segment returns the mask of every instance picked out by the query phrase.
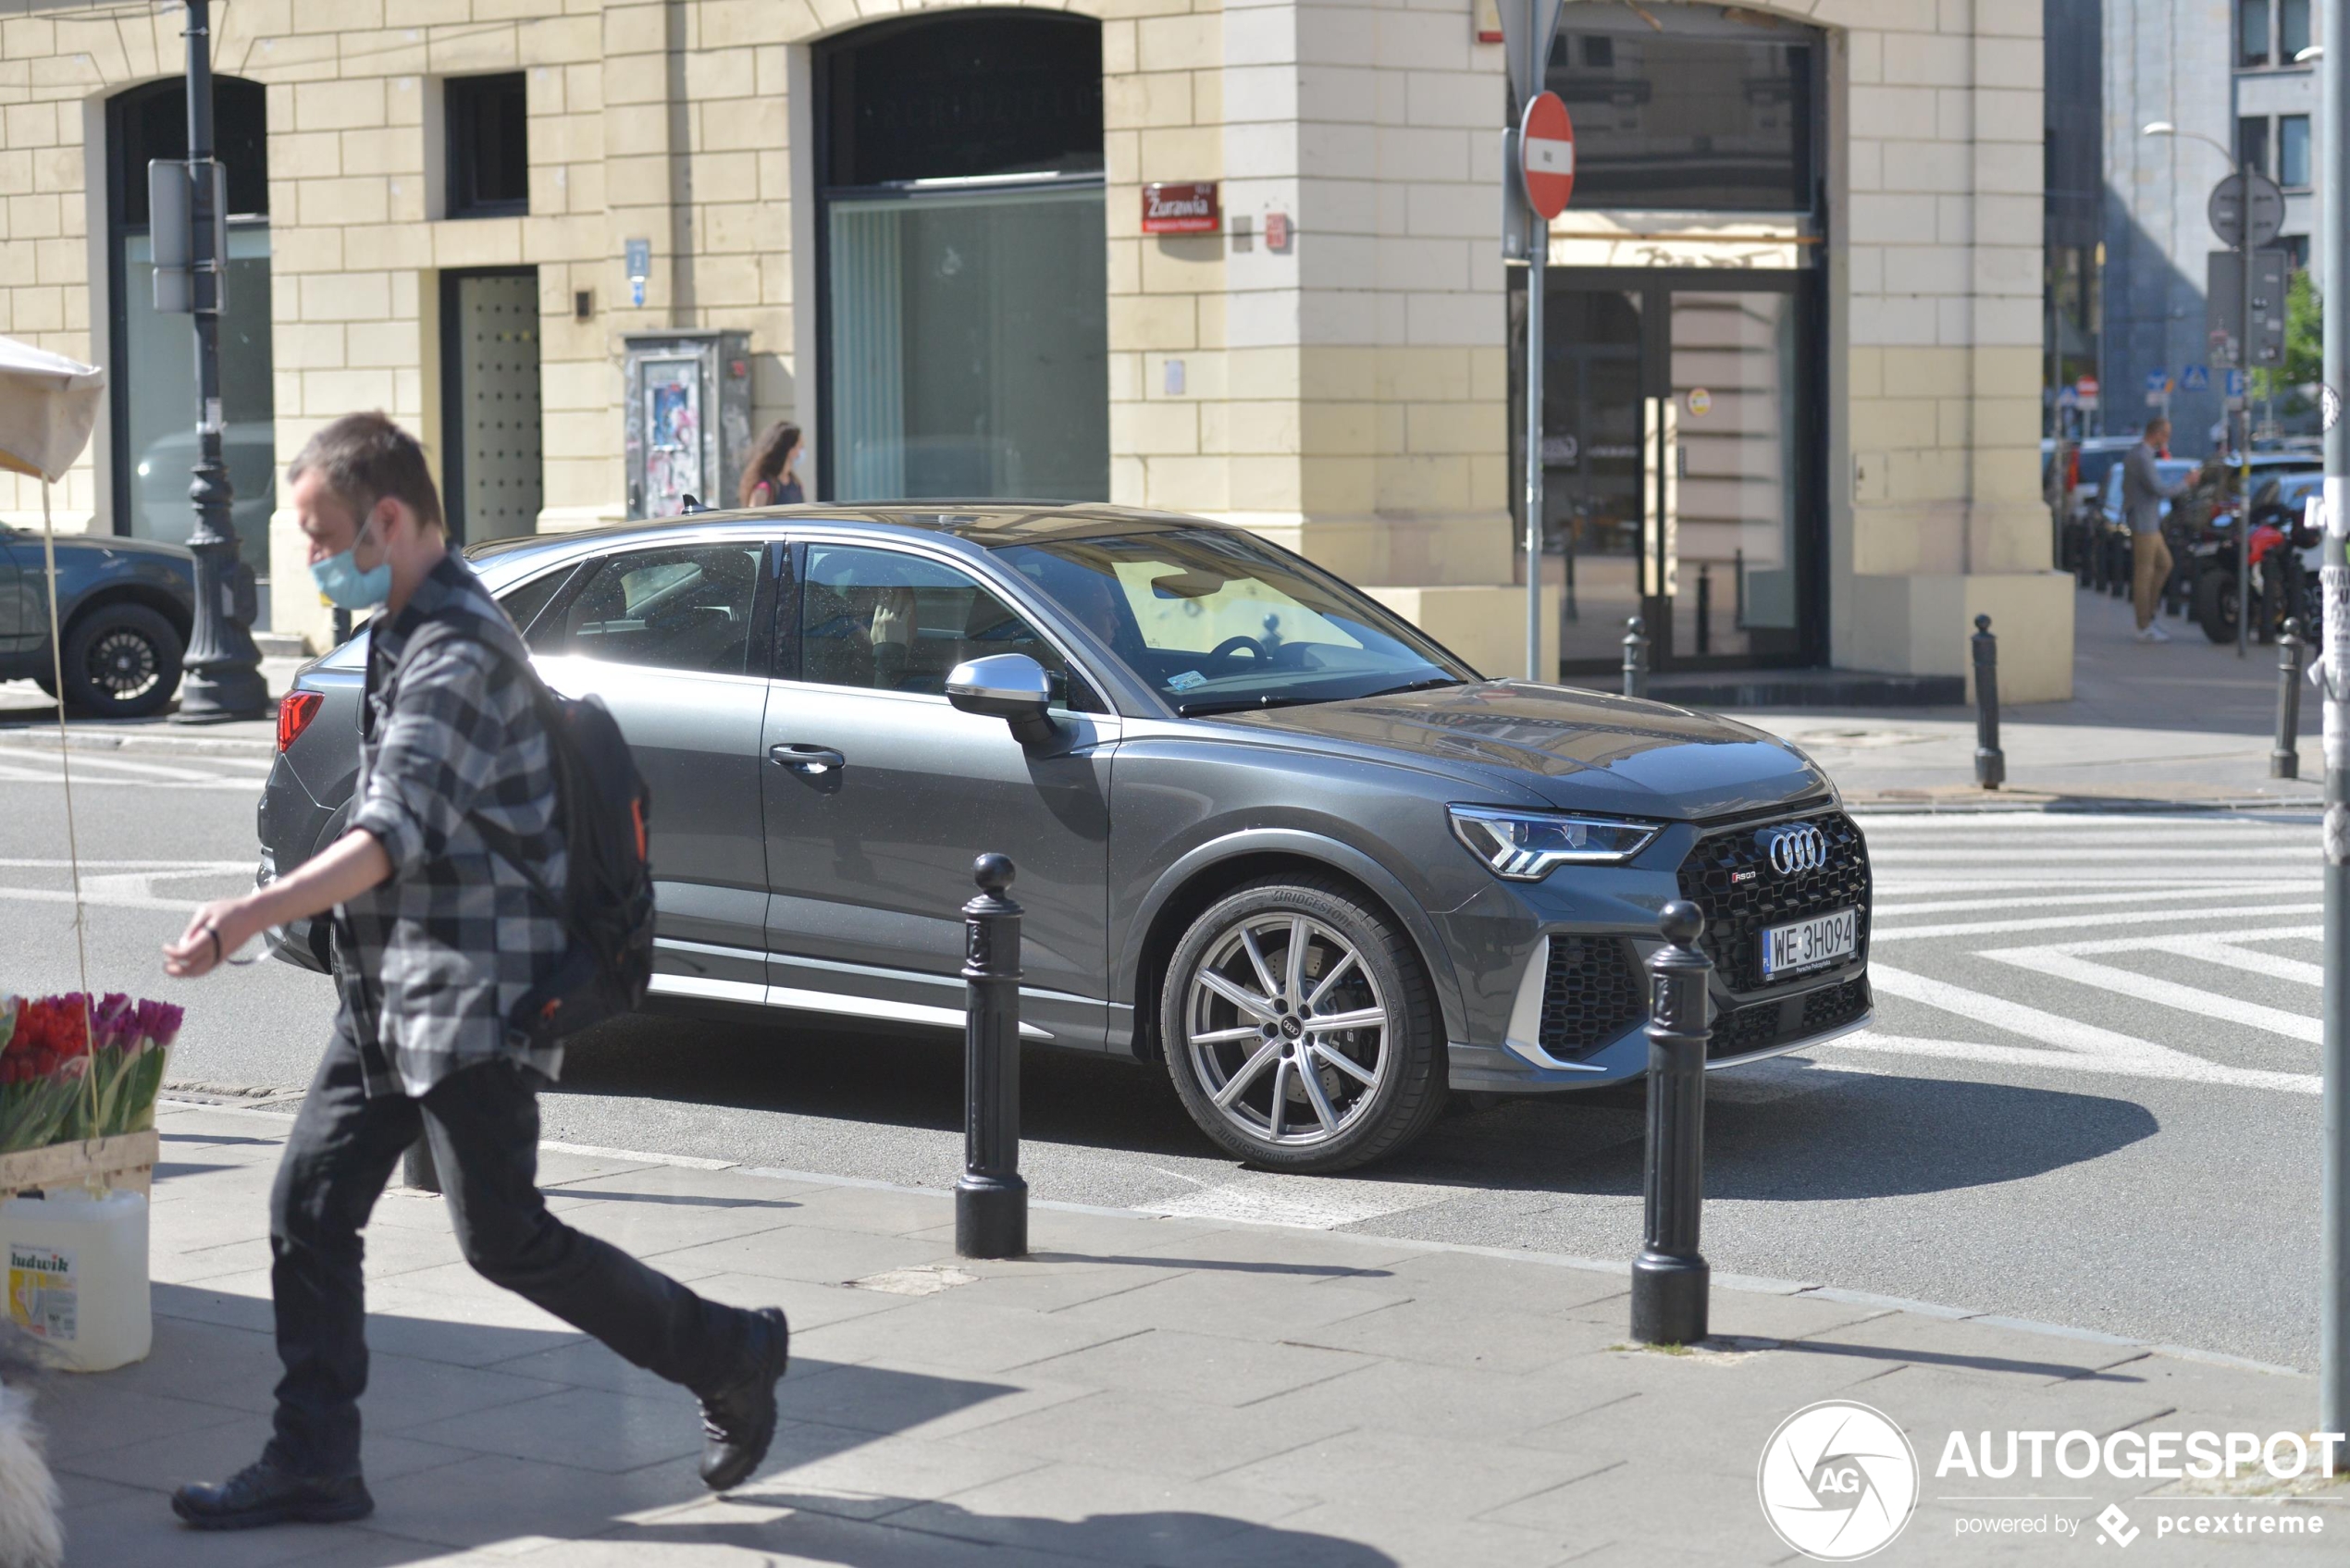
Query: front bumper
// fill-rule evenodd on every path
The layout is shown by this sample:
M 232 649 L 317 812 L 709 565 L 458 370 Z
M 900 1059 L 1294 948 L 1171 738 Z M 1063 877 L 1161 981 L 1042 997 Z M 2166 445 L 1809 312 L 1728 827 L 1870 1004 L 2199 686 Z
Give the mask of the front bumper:
M 1455 1089 L 1525 1093 L 1589 1088 L 1639 1077 L 1647 1071 L 1648 960 L 1662 944 L 1655 921 L 1665 902 L 1688 897 L 1707 914 L 1704 947 L 1714 962 L 1709 1068 L 1732 1067 L 1810 1047 L 1868 1026 L 1874 1016 L 1867 969 L 1870 886 L 1865 847 L 1859 830 L 1838 809 L 1822 803 L 1810 809 L 1670 828 L 1631 866 L 1564 870 L 1537 884 L 1500 883 L 1441 920 L 1461 983 L 1470 1038 L 1449 1045 L 1449 1080 Z M 1854 955 L 1800 976 L 1766 982 L 1759 973 L 1760 932 L 1764 928 L 1849 906 L 1861 909 L 1861 942 Z M 1772 830 L 1798 822 L 1821 826 L 1832 845 L 1827 865 L 1783 878 L 1756 864 Z

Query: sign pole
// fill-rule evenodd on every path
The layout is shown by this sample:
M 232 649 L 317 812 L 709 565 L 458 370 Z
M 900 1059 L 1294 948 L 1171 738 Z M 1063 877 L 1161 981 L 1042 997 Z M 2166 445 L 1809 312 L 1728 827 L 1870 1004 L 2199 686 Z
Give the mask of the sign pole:
M 1544 321 L 1545 267 L 1549 224 L 1539 213 L 1533 215 L 1528 257 L 1526 322 L 1527 336 L 1525 504 L 1528 592 L 1526 627 L 1527 679 L 1537 683 L 1546 678 L 1541 667 L 1542 569 L 1544 484 L 1543 443 L 1546 345 Z M 1547 677 L 1555 681 L 1555 669 Z
M 2328 1432 L 2350 1431 L 2350 973 L 2345 973 L 2345 945 L 2350 945 L 2350 562 L 2345 562 L 2345 542 L 2350 540 L 2350 422 L 2343 418 L 2339 396 L 2350 384 L 2350 320 L 2338 308 L 2324 315 L 2321 379 L 2335 396 L 2319 399 L 2332 413 L 2324 431 L 2324 549 L 2321 560 L 2324 803 L 2321 1245 L 2319 1427 Z M 2338 278 L 2350 264 L 2350 203 L 2339 198 L 2350 129 L 2350 5 L 2336 4 L 2321 11 L 2324 52 L 2320 65 L 2319 143 L 2332 169 L 2319 241 L 2328 278 Z
M 1524 503 L 1527 587 L 1527 679 L 1556 679 L 1557 671 L 1541 669 L 1543 503 L 1544 478 L 1542 448 L 1545 367 L 1544 285 L 1549 220 L 1565 206 L 1573 181 L 1572 126 L 1562 102 L 1542 87 L 1562 0 L 1499 0 L 1512 103 L 1521 108 L 1518 123 L 1503 131 L 1503 250 L 1505 261 L 1527 264 Z
M 2251 436 L 2250 375 L 2255 356 L 2256 326 L 2252 316 L 2254 241 L 2252 177 L 2247 166 L 2238 163 L 2239 179 L 2244 188 L 2243 215 L 2237 244 L 2240 276 L 2240 327 L 2237 356 L 2240 389 L 2238 465 L 2239 490 L 2235 528 L 2238 561 L 2238 598 L 2237 654 L 2240 659 L 2247 656 L 2248 628 L 2252 611 L 2249 577 L 2249 537 L 2250 526 L 2249 446 Z

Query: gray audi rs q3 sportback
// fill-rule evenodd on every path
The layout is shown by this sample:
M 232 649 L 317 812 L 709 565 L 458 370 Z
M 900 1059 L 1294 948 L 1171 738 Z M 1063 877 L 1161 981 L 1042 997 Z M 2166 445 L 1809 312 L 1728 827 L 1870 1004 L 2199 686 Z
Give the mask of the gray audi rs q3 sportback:
M 663 1010 L 776 1009 L 950 1029 L 961 1023 L 961 907 L 979 852 L 1008 852 L 1025 914 L 1021 1032 L 1029 1042 L 1162 1063 L 1199 1127 L 1235 1155 L 1273 1169 L 1335 1171 L 1396 1151 L 1430 1125 L 1449 1089 L 1536 1093 L 1615 1083 L 1646 1070 L 1647 957 L 1664 902 L 1697 901 L 1716 969 L 1712 1066 L 1729 1068 L 1865 1026 L 1871 874 L 1862 837 L 1824 774 L 1794 747 L 1727 720 L 1589 691 L 1482 677 L 1364 594 L 1249 532 L 1196 519 L 1095 505 L 996 503 L 783 508 L 497 541 L 471 551 L 557 690 L 599 696 L 618 718 L 651 788 L 660 937 L 653 992 Z M 355 767 L 364 636 L 309 665 L 284 705 L 278 757 L 258 811 L 265 882 L 340 831 Z M 331 961 L 322 929 L 275 932 L 278 956 L 314 969 Z

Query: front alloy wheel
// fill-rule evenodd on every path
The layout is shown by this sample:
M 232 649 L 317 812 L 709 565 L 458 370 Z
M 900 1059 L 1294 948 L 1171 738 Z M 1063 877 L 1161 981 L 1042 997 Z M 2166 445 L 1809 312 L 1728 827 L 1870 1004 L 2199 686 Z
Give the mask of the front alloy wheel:
M 1339 1170 L 1391 1152 L 1425 1130 L 1444 1098 L 1434 1016 L 1416 953 L 1386 915 L 1335 883 L 1278 883 L 1244 887 L 1203 914 L 1182 939 L 1169 966 L 1161 1022 L 1170 1074 L 1192 1116 L 1212 1138 L 1243 1159 L 1275 1168 L 1304 1171 Z

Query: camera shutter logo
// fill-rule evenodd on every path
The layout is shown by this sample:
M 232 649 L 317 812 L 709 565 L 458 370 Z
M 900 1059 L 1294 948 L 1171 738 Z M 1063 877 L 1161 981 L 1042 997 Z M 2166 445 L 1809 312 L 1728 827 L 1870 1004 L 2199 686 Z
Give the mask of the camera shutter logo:
M 1805 825 L 1776 830 L 1767 837 L 1767 850 L 1773 869 L 1783 877 L 1823 869 L 1828 860 L 1828 848 L 1824 836 L 1817 827 Z
M 1907 1525 L 1918 1500 L 1920 1465 L 1902 1429 L 1878 1410 L 1854 1402 L 1829 1401 L 1804 1407 L 1784 1421 L 1765 1444 L 1758 1471 L 1758 1494 L 1766 1519 L 1784 1543 L 1815 1561 L 1843 1562 L 1868 1557 L 1894 1540 Z

